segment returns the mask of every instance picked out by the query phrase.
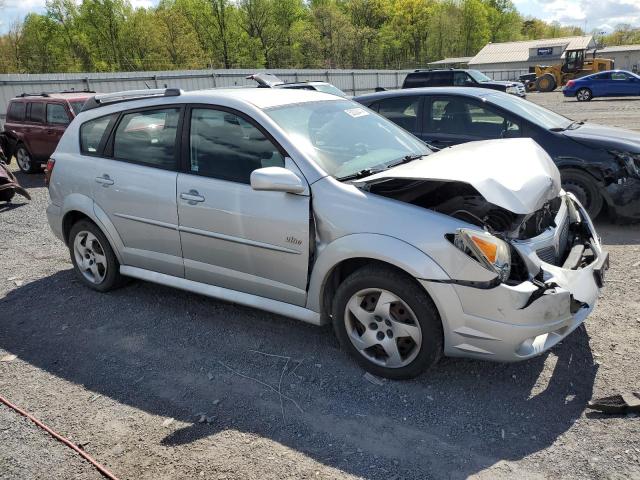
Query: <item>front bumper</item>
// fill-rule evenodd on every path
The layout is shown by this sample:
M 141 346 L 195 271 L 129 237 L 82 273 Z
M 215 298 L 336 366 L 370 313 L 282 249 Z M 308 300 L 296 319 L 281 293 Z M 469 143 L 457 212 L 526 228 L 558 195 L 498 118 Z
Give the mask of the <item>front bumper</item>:
M 522 242 L 514 246 L 526 260 L 530 271 L 534 268 L 541 268 L 544 281 L 525 281 L 517 285 L 503 284 L 487 289 L 423 280 L 422 284 L 434 300 L 442 317 L 445 336 L 445 354 L 449 356 L 460 356 L 510 362 L 530 358 L 547 350 L 562 340 L 580 325 L 595 307 L 608 263 L 608 255 L 601 247 L 597 235 L 589 218 L 576 201 L 584 223 L 591 233 L 594 240 L 591 246 L 594 257 L 592 262 L 574 269 L 566 268 L 542 261 L 538 256 L 541 242 L 556 241 L 556 231 L 550 231 L 553 235 Z M 569 214 L 566 208 L 557 214 L 565 217 Z

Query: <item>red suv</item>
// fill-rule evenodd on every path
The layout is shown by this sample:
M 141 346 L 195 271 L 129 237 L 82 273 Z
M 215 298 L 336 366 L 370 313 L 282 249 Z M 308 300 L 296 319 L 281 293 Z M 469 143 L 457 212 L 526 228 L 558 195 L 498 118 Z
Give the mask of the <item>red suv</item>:
M 96 92 L 83 91 L 79 92 L 45 93 L 37 94 L 23 94 L 9 101 L 4 129 L 8 142 L 8 159 L 15 155 L 20 170 L 26 173 L 34 173 L 41 170 L 42 165 L 46 163 L 49 157 L 54 151 L 67 126 L 71 121 L 81 110 L 86 100 Z

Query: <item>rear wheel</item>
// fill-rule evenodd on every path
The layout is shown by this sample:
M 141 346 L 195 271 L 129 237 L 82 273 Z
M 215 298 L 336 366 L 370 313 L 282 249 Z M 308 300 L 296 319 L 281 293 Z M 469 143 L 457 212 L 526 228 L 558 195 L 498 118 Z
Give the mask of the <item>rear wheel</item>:
M 20 170 L 25 173 L 35 173 L 40 169 L 40 165 L 34 161 L 31 155 L 27 149 L 24 145 L 20 144 L 17 148 L 15 153 L 17 163 Z
M 557 86 L 555 78 L 552 74 L 546 73 L 536 79 L 536 89 L 541 92 L 550 92 L 554 90 Z
M 598 186 L 592 177 L 586 173 L 578 170 L 569 169 L 561 171 L 562 183 L 562 189 L 573 194 L 583 206 L 593 220 L 600 212 L 603 206 L 603 199 Z
M 426 292 L 417 285 L 413 279 L 392 269 L 378 266 L 365 266 L 347 277 L 339 287 L 334 298 L 332 312 L 334 329 L 342 347 L 367 371 L 380 376 L 396 379 L 413 378 L 437 363 L 443 352 L 443 332 L 440 318 L 436 308 Z
M 576 93 L 576 99 L 581 102 L 584 101 L 589 101 L 593 98 L 592 93 L 590 89 L 586 88 L 580 88 Z
M 100 229 L 92 222 L 85 220 L 80 220 L 71 227 L 68 244 L 73 265 L 78 276 L 85 285 L 97 291 L 105 292 L 122 285 L 122 278 L 119 272 L 119 263 L 107 239 Z

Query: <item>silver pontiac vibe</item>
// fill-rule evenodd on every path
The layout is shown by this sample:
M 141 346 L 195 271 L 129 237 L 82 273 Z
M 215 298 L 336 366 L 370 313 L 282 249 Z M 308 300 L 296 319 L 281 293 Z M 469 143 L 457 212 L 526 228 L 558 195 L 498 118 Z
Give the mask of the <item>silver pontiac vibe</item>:
M 368 371 L 391 378 L 409 378 L 434 365 L 443 354 L 501 361 L 523 360 L 544 352 L 576 329 L 594 308 L 609 261 L 586 211 L 574 197 L 561 191 L 559 171 L 544 151 L 529 138 L 470 143 L 436 152 L 399 127 L 357 103 L 336 96 L 301 90 L 263 89 L 210 90 L 187 93 L 174 89 L 110 93 L 92 98 L 67 129 L 48 165 L 50 203 L 47 212 L 51 229 L 67 245 L 80 280 L 89 287 L 102 292 L 120 285 L 123 276 L 154 282 L 281 314 L 319 325 L 331 322 L 342 346 Z

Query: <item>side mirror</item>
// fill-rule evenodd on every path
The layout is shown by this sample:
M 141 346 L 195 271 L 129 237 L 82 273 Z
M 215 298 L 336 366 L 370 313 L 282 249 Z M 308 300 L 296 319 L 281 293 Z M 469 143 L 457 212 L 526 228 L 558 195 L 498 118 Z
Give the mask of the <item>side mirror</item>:
M 298 175 L 282 167 L 265 167 L 252 171 L 250 178 L 250 184 L 253 189 L 259 191 L 275 191 L 289 193 L 301 193 L 305 191 L 305 185 Z

